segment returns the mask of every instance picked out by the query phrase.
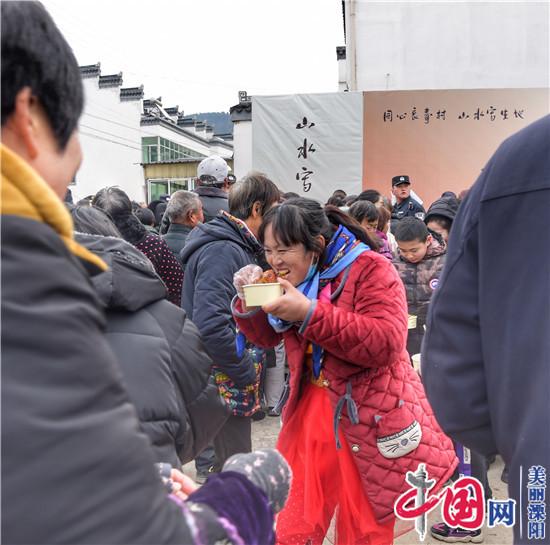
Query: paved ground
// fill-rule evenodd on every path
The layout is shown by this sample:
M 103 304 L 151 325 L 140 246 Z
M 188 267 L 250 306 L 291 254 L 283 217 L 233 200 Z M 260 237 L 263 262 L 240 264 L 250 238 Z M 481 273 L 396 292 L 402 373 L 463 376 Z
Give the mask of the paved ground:
M 253 423 L 253 448 L 270 447 L 274 447 L 280 428 L 280 423 L 278 418 L 267 417 L 261 422 Z M 504 499 L 508 497 L 507 490 L 507 486 L 501 482 L 500 477 L 503 468 L 503 464 L 501 459 L 497 457 L 497 461 L 491 466 L 489 473 L 489 478 L 495 499 Z M 511 530 L 500 526 L 495 528 L 485 528 L 484 533 L 485 538 L 483 542 L 487 545 L 511 545 L 513 542 Z M 420 543 L 417 534 L 413 531 L 399 538 L 395 541 L 395 545 L 416 545 Z M 429 518 L 429 524 L 441 521 L 437 507 Z M 188 464 L 184 467 L 184 471 L 192 477 L 195 473 L 193 464 Z M 432 545 L 443 543 L 434 539 L 428 535 L 424 543 Z M 331 530 L 325 541 L 325 545 L 329 545 L 333 543 L 333 533 Z

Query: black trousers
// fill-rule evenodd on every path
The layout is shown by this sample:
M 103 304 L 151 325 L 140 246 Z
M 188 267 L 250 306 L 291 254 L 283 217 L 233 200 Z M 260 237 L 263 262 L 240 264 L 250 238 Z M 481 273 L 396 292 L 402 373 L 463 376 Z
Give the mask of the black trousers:
M 196 471 L 202 473 L 208 472 L 210 468 L 215 466 L 215 452 L 213 446 L 209 445 L 195 458 L 195 463 Z
M 485 497 L 486 500 L 493 498 L 492 490 L 489 483 L 488 476 L 488 471 L 487 458 L 483 455 L 474 451 L 470 450 L 471 462 L 471 476 L 479 480 L 484 489 Z M 459 475 L 458 466 L 452 478 L 454 480 L 458 479 Z
M 251 417 L 246 417 L 230 415 L 225 423 L 218 433 L 213 442 L 216 458 L 215 471 L 220 471 L 228 458 L 237 453 L 246 453 L 251 452 L 252 448 L 251 433 Z

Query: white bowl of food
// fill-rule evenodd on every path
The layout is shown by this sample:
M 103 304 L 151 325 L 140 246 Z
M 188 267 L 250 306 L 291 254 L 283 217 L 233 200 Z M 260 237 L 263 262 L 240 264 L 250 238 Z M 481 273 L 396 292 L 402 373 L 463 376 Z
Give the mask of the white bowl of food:
M 252 284 L 244 285 L 243 288 L 245 299 L 245 305 L 248 307 L 255 307 L 262 306 L 271 302 L 284 294 L 281 286 L 277 281 L 277 276 L 271 269 L 263 273 L 261 278 L 256 283 Z
M 245 303 L 247 307 L 257 307 L 272 302 L 283 294 L 282 288 L 279 283 L 264 283 L 262 284 L 252 284 L 243 286 L 245 298 Z

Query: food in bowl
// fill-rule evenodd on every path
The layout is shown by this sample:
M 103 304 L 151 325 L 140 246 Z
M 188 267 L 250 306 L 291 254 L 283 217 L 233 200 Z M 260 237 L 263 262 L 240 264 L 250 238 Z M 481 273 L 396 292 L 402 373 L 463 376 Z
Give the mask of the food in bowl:
M 257 307 L 271 302 L 281 296 L 283 292 L 281 285 L 277 281 L 277 275 L 272 269 L 264 272 L 260 278 L 253 284 L 244 285 L 243 287 L 245 298 L 245 303 L 247 307 Z
M 277 275 L 272 269 L 265 271 L 260 278 L 255 284 L 277 283 Z

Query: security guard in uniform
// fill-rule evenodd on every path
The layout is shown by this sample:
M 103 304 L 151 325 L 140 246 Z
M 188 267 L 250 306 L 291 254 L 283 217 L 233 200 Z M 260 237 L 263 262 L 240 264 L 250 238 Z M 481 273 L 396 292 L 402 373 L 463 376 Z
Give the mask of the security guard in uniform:
M 415 217 L 423 221 L 425 217 L 425 211 L 423 207 L 410 196 L 411 185 L 409 176 L 405 175 L 399 175 L 392 178 L 392 192 L 396 199 L 396 203 L 393 207 L 391 223 L 391 231 L 393 232 L 397 222 L 405 217 Z

